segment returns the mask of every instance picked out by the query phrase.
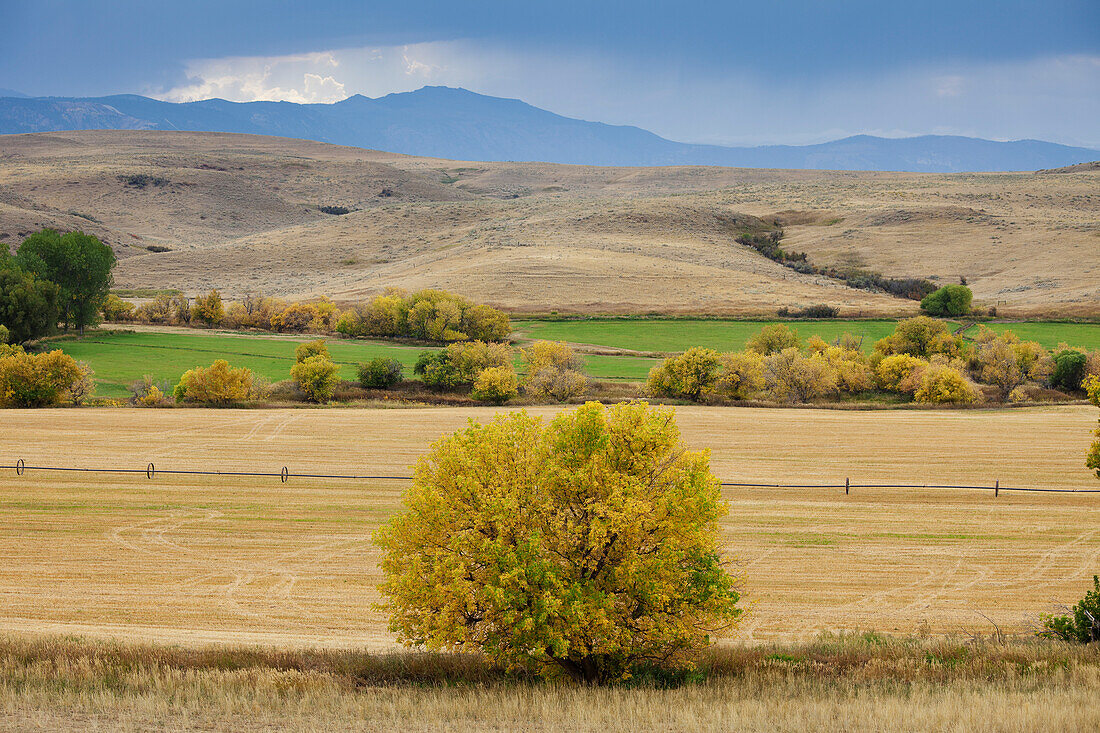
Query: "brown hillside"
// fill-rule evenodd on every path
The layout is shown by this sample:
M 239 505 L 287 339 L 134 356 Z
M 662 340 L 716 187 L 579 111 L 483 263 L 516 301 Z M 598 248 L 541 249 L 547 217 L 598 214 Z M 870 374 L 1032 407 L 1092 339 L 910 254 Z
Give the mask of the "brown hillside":
M 231 298 L 251 290 L 290 298 L 327 294 L 340 299 L 358 298 L 391 286 L 442 287 L 518 311 L 740 313 L 775 311 L 776 307 L 829 303 L 849 314 L 914 312 L 915 304 L 783 268 L 733 241 L 740 227 L 778 219 L 788 231 L 783 247 L 807 251 L 816 264 L 855 265 L 893 276 L 929 277 L 948 284 L 965 275 L 981 305 L 996 305 L 1005 313 L 1100 315 L 1100 171 L 1053 177 L 1028 174 L 900 174 L 707 168 L 607 168 L 526 163 L 482 163 L 426 159 L 290 139 L 211 133 L 97 131 L 0 137 L 0 242 L 14 247 L 28 232 L 44 226 L 91 231 L 111 244 L 121 259 L 115 278 L 119 287 L 177 287 L 192 295 L 215 286 Z M 343 216 L 322 213 L 320 206 L 343 206 L 353 211 Z

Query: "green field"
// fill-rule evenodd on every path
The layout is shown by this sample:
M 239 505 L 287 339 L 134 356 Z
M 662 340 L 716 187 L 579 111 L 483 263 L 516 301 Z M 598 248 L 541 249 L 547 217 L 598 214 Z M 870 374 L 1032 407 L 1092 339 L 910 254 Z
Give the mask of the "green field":
M 233 366 L 246 367 L 273 382 L 289 378 L 295 347 L 306 338 L 180 331 L 159 333 L 93 332 L 83 339 L 73 338 L 58 340 L 52 345 L 89 364 L 95 372 L 99 397 L 127 397 L 127 386 L 147 374 L 174 385 L 185 370 L 210 364 L 216 359 L 227 359 Z M 770 322 L 763 321 L 594 319 L 571 321 L 515 321 L 515 335 L 521 338 L 558 340 L 645 352 L 679 352 L 696 345 L 724 351 L 742 350 L 748 338 Z M 343 379 L 354 380 L 357 364 L 379 356 L 396 357 L 410 372 L 419 353 L 426 348 L 379 341 L 329 338 L 328 346 Z M 1100 349 L 1100 324 L 1030 323 L 992 324 L 996 331 L 1012 330 L 1025 340 L 1036 340 L 1049 350 L 1061 342 L 1090 349 Z M 816 333 L 829 342 L 846 331 L 862 337 L 865 350 L 870 350 L 876 340 L 893 332 L 894 321 L 823 321 L 790 323 L 804 339 Z M 661 359 L 629 355 L 589 355 L 584 356 L 590 376 L 602 379 L 643 380 Z
M 62 339 L 52 343 L 48 348 L 60 348 L 76 359 L 87 362 L 95 372 L 98 397 L 128 397 L 128 385 L 148 374 L 157 381 L 164 380 L 174 386 L 184 371 L 197 366 L 207 366 L 217 359 L 226 359 L 232 366 L 248 368 L 272 382 L 287 379 L 294 360 L 294 350 L 305 338 L 181 332 L 175 333 L 137 333 L 117 332 L 91 333 L 85 338 Z M 430 347 L 410 346 L 379 341 L 326 339 L 333 360 L 340 365 L 340 377 L 354 381 L 358 364 L 380 356 L 396 358 L 406 367 L 406 374 L 410 375 L 419 353 Z M 659 360 L 641 357 L 592 355 L 586 358 L 589 373 L 596 378 L 643 379 Z
M 61 340 L 50 346 L 60 348 L 75 358 L 87 362 L 95 372 L 98 397 L 122 397 L 128 395 L 127 386 L 147 374 L 175 385 L 184 371 L 197 366 L 207 366 L 217 359 L 226 359 L 234 367 L 246 367 L 273 382 L 289 378 L 296 346 L 307 339 L 223 334 L 180 333 L 92 333 L 83 339 Z M 355 380 L 357 364 L 379 356 L 393 357 L 401 361 L 410 372 L 422 348 L 374 341 L 327 339 L 331 356 L 340 366 L 340 377 Z
M 681 352 L 693 346 L 704 346 L 724 352 L 742 350 L 750 337 L 774 321 L 691 320 L 669 319 L 587 319 L 562 321 L 515 321 L 512 326 L 520 337 L 597 345 L 646 352 Z M 875 341 L 894 332 L 895 322 L 891 320 L 830 320 L 826 321 L 787 322 L 803 339 L 815 334 L 830 342 L 846 332 L 862 337 L 865 350 L 871 350 Z
M 702 346 L 724 351 L 742 350 L 747 340 L 765 326 L 779 321 L 754 321 L 663 319 L 609 319 L 547 321 L 531 320 L 513 322 L 516 335 L 522 338 L 554 340 L 647 352 L 681 352 L 693 346 Z M 1044 348 L 1053 349 L 1061 342 L 1091 350 L 1100 349 L 1100 323 L 1021 322 L 988 324 L 996 332 L 1011 330 L 1024 340 L 1038 341 Z M 830 342 L 846 332 L 863 338 L 863 350 L 870 351 L 877 340 L 892 333 L 896 322 L 891 320 L 784 321 L 804 339 L 816 334 Z M 965 331 L 968 337 L 978 332 L 976 326 Z M 959 325 L 949 321 L 953 328 Z
M 1023 323 L 999 323 L 989 324 L 989 328 L 997 332 L 1012 331 L 1023 340 L 1039 342 L 1045 349 L 1053 349 L 1063 342 L 1071 346 L 1095 350 L 1100 349 L 1100 324 L 1088 323 L 1021 322 Z M 966 336 L 972 336 L 978 332 L 976 327 L 966 331 Z

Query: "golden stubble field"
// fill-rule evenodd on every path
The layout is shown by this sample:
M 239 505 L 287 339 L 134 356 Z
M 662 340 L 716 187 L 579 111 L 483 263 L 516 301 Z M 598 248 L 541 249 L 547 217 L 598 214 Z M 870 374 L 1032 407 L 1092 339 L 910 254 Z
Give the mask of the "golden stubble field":
M 0 631 L 24 634 L 57 633 L 186 644 L 221 643 L 385 649 L 393 642 L 374 606 L 379 575 L 370 533 L 397 510 L 404 481 L 248 478 L 138 474 L 126 476 L 28 471 L 20 478 L 9 468 L 0 471 Z M 820 630 L 861 629 L 888 633 L 990 631 L 1020 632 L 1056 603 L 1077 600 L 1100 567 L 1100 494 L 994 494 L 990 491 L 866 489 L 725 489 L 732 508 L 723 532 L 744 576 L 751 612 L 737 639 L 744 641 L 810 638 Z M 817 410 L 681 407 L 676 412 L 688 447 L 712 449 L 714 472 L 725 481 L 802 483 L 869 482 L 991 484 L 1096 489 L 1100 484 L 1082 465 L 1096 409 L 1076 406 L 1007 410 L 850 412 Z M 438 435 L 462 427 L 468 418 L 489 419 L 494 409 L 417 409 L 147 410 L 111 409 L 6 410 L 0 416 L 0 463 L 62 466 L 229 470 L 402 475 Z M 531 410 L 550 417 L 553 407 Z
M 734 242 L 740 222 L 748 215 L 785 222 L 788 249 L 807 252 L 816 264 L 863 267 L 896 277 L 930 277 L 949 284 L 966 277 L 980 306 L 996 305 L 1002 315 L 1100 315 L 1100 170 L 1036 174 L 928 174 L 741 169 L 709 167 L 613 168 L 525 163 L 488 163 L 419 158 L 298 140 L 217 133 L 89 131 L 0 136 L 0 245 L 12 246 L 40 226 L 85 229 L 109 241 L 121 258 L 115 282 L 123 288 L 177 288 L 192 296 L 215 287 L 232 299 L 248 291 L 295 299 L 327 295 L 343 301 L 365 298 L 388 287 L 442 287 L 509 310 L 525 312 L 743 314 L 822 303 L 840 307 L 844 315 L 899 315 L 916 312 L 916 303 L 843 287 L 835 280 L 795 273 Z M 143 174 L 163 180 L 137 188 L 118 177 Z M 323 214 L 319 205 L 342 205 L 354 211 L 342 217 Z

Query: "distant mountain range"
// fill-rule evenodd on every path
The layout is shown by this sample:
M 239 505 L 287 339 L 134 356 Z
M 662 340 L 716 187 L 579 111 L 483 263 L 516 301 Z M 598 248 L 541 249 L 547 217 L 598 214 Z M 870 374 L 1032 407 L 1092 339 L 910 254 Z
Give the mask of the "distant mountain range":
M 217 99 L 175 104 L 135 95 L 84 98 L 0 96 L 0 134 L 89 129 L 166 130 L 235 132 L 292 137 L 414 155 L 476 161 L 526 161 L 617 166 L 709 165 L 741 167 L 936 172 L 983 171 L 1029 171 L 1067 166 L 1100 159 L 1100 151 L 1035 140 L 1000 142 L 957 136 L 924 136 L 896 139 L 861 135 L 816 145 L 794 146 L 725 147 L 674 142 L 637 127 L 608 125 L 560 116 L 518 100 L 492 97 L 447 87 L 425 87 L 417 91 L 372 98 L 356 95 L 335 104 L 299 104 L 287 102 L 235 103 Z

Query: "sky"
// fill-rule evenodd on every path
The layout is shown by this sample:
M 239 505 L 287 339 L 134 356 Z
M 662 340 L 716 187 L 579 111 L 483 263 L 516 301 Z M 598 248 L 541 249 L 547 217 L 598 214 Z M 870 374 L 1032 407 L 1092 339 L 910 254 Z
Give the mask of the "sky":
M 0 87 L 36 96 L 98 96 L 130 92 L 178 102 L 209 98 L 331 103 L 356 93 L 373 97 L 435 85 L 462 87 L 479 93 L 516 98 L 569 117 L 639 126 L 678 141 L 737 145 L 814 143 L 860 133 L 883 135 L 958 134 L 1001 140 L 1031 138 L 1100 148 L 1100 0 L 835 0 L 831 2 L 802 0 L 631 2 L 516 0 L 394 2 L 315 0 L 310 2 L 211 0 L 0 0 Z

